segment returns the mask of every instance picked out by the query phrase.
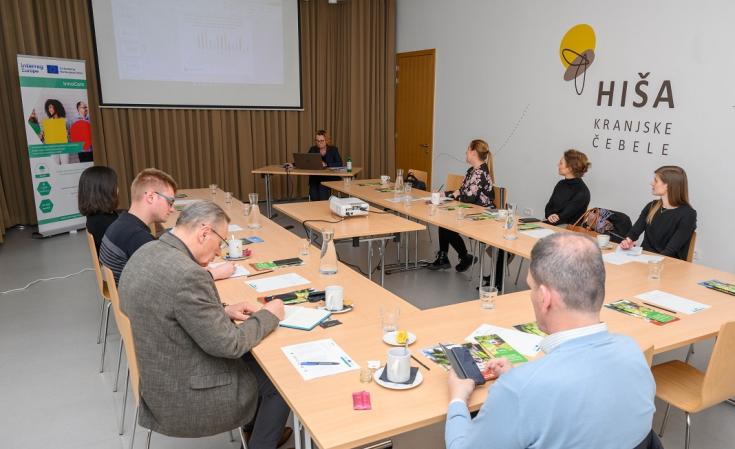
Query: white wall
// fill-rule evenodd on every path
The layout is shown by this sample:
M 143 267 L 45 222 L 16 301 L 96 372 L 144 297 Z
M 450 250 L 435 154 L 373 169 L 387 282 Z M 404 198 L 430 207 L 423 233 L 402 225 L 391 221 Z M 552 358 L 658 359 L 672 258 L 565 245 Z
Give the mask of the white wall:
M 451 173 L 465 172 L 464 151 L 471 138 L 486 138 L 494 155 L 497 184 L 508 187 L 511 201 L 539 217 L 558 178 L 556 164 L 564 150 L 572 147 L 587 153 L 593 164 L 585 179 L 592 193 L 592 204 L 623 211 L 635 220 L 644 204 L 652 199 L 649 185 L 655 169 L 662 165 L 680 165 L 688 172 L 691 203 L 698 212 L 697 262 L 731 272 L 735 271 L 734 152 L 731 133 L 735 122 L 735 30 L 730 23 L 735 14 L 735 1 L 680 2 L 623 0 L 615 2 L 575 0 L 559 1 L 439 0 L 397 0 L 397 52 L 436 48 L 436 80 L 433 171 L 435 188 Z M 570 28 L 581 23 L 590 24 L 596 33 L 595 59 L 587 72 L 584 92 L 577 96 L 573 82 L 563 81 L 564 68 L 559 56 L 561 39 Z M 594 118 L 672 122 L 670 136 L 593 129 Z M 638 72 L 650 72 L 647 104 L 641 108 L 633 107 L 635 85 L 640 79 Z M 664 79 L 671 82 L 675 108 L 671 109 L 664 103 L 653 109 L 653 100 Z M 615 82 L 614 106 L 597 106 L 598 82 Z M 637 138 L 644 148 L 650 141 L 654 154 L 629 149 Z M 623 80 L 628 82 L 626 107 L 619 107 Z M 603 139 L 603 148 L 591 146 L 596 133 Z M 604 140 L 609 137 L 614 149 L 604 149 Z M 617 150 L 620 138 L 627 142 L 624 151 Z M 661 155 L 662 144 L 668 144 L 668 156 Z

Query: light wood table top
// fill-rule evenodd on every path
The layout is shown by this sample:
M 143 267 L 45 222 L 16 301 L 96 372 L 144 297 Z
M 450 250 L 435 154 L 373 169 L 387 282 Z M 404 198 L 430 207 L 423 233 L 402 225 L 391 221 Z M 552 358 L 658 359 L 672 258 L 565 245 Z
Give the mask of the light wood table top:
M 426 226 L 420 223 L 403 218 L 393 214 L 380 211 L 371 212 L 363 216 L 346 217 L 340 222 L 341 218 L 331 212 L 328 201 L 313 201 L 312 202 L 284 203 L 275 205 L 274 208 L 302 224 L 308 220 L 305 226 L 319 232 L 330 228 L 334 228 L 334 239 L 346 239 L 356 237 L 363 237 L 425 230 Z M 337 223 L 330 223 L 326 221 L 340 221 Z M 323 221 L 310 221 L 312 220 L 325 220 Z
M 343 265 L 335 276 L 322 276 L 318 274 L 319 257 L 317 248 L 313 247 L 303 266 L 286 268 L 279 272 L 296 272 L 311 280 L 316 289 L 335 283 L 345 286 L 345 297 L 354 301 L 355 311 L 336 316 L 345 324 L 327 329 L 317 328 L 309 332 L 279 328 L 251 351 L 321 448 L 349 448 L 373 442 L 444 420 L 449 399 L 446 384 L 446 371 L 423 356 L 420 350 L 442 342 L 461 342 L 479 325 L 485 323 L 506 327 L 535 320 L 528 291 L 498 296 L 495 310 L 482 310 L 477 300 L 421 311 Z M 735 298 L 700 286 L 697 282 L 713 278 L 735 283 L 735 275 L 666 257 L 661 280 L 648 280 L 648 265 L 635 262 L 619 266 L 607 266 L 606 303 L 625 298 L 632 299 L 637 294 L 657 289 L 711 305 L 709 309 L 691 315 L 677 314 L 679 321 L 660 326 L 603 307 L 600 318 L 608 324 L 611 331 L 631 336 L 643 348 L 653 345 L 658 353 L 714 336 L 723 322 L 735 320 Z M 413 354 L 432 370 L 420 369 L 425 381 L 412 390 L 396 391 L 385 389 L 374 383 L 360 383 L 357 370 L 304 382 L 282 352 L 282 346 L 332 337 L 361 367 L 369 360 L 379 360 L 384 363 L 389 346 L 382 342 L 379 314 L 380 307 L 398 307 L 401 311 L 399 327 L 413 332 L 418 339 L 410 348 Z M 248 245 L 254 251 L 253 262 L 296 255 L 298 237 L 263 217 L 263 228 L 255 231 L 246 229 L 235 234 L 242 237 L 257 235 L 264 239 L 265 243 Z M 244 284 L 242 278 L 216 282 L 223 301 L 252 300 L 259 295 Z M 373 411 L 352 411 L 351 393 L 362 390 L 370 391 Z M 246 228 L 242 202 L 233 199 L 233 205 L 224 208 L 231 214 L 234 223 Z M 478 409 L 486 397 L 491 383 L 475 390 L 470 400 L 470 409 Z M 207 189 L 185 191 L 193 198 L 212 199 Z M 220 191 L 214 201 L 223 204 L 224 194 Z M 408 209 L 418 209 L 417 204 Z
M 284 175 L 288 174 L 296 176 L 306 176 L 310 175 L 323 176 L 350 177 L 354 177 L 362 171 L 362 167 L 353 167 L 352 172 L 348 172 L 345 170 L 331 170 L 327 169 L 319 170 L 310 170 L 294 168 L 287 171 L 282 165 L 268 165 L 251 171 L 252 174 Z

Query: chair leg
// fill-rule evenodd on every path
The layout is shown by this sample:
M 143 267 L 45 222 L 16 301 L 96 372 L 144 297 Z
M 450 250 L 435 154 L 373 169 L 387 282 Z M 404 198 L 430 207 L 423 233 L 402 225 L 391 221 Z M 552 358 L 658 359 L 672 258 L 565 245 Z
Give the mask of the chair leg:
M 99 372 L 103 373 L 104 369 L 104 365 L 106 348 L 107 336 L 108 336 L 110 313 L 110 309 L 111 303 L 108 301 L 105 306 L 105 322 L 103 338 L 102 342 L 100 362 L 100 367 Z
M 659 434 L 659 437 L 663 437 L 664 432 L 665 428 L 669 415 L 671 404 L 666 403 L 668 404 L 667 405 Z
M 116 374 L 115 380 L 113 388 L 113 392 L 117 392 L 118 388 L 120 370 L 122 353 L 123 351 L 123 342 L 122 337 L 121 335 L 120 341 L 117 361 Z
M 126 409 L 129 388 L 130 374 L 129 368 L 127 372 L 124 395 L 122 405 L 120 421 L 119 430 L 119 435 L 124 435 L 124 425 Z M 136 421 L 137 419 L 137 409 L 136 411 Z
M 232 430 L 229 431 L 230 442 L 235 442 L 235 440 L 234 435 Z
M 101 342 L 103 326 L 104 321 L 105 307 L 107 301 L 104 297 L 100 296 L 101 300 L 100 322 L 99 325 L 97 343 L 98 344 L 102 343 Z
M 152 430 L 148 429 L 147 432 L 146 445 L 146 449 L 149 449 L 152 435 Z
M 694 343 L 690 344 L 687 354 L 685 358 L 685 363 L 687 363 L 688 364 L 691 357 L 694 353 Z
M 238 431 L 240 436 L 242 447 L 244 449 L 248 449 L 248 447 L 244 433 L 242 429 L 242 427 L 238 427 Z
M 685 412 L 686 421 L 685 440 L 685 449 L 689 449 L 690 445 L 690 436 L 691 438 L 690 429 L 691 425 L 690 414 L 687 412 Z
M 136 408 L 135 417 L 134 416 L 134 421 L 131 432 L 131 437 L 129 449 L 133 449 L 134 447 L 135 429 L 136 431 L 138 417 L 139 413 L 139 404 Z

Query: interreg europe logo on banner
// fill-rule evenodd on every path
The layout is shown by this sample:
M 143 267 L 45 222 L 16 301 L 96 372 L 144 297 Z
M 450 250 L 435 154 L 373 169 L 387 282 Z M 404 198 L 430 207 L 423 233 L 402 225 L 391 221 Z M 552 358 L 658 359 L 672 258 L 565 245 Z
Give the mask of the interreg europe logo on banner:
M 649 109 L 656 113 L 656 120 L 627 119 L 623 117 L 593 117 L 593 134 L 592 145 L 595 149 L 625 151 L 654 155 L 668 156 L 671 149 L 667 138 L 672 134 L 673 122 L 660 120 L 665 110 L 675 108 L 673 90 L 671 81 L 666 79 L 660 81 L 660 86 L 649 77 L 652 72 L 632 70 L 638 76 L 631 81 L 599 81 L 596 99 L 596 107 L 601 108 L 611 107 Z M 573 81 L 576 94 L 580 97 L 584 91 L 587 73 L 596 56 L 596 34 L 589 24 L 577 24 L 568 30 L 562 38 L 559 52 L 564 71 L 563 80 Z
M 47 69 L 47 73 L 50 74 L 59 74 L 59 67 L 56 65 L 47 65 L 46 67 Z

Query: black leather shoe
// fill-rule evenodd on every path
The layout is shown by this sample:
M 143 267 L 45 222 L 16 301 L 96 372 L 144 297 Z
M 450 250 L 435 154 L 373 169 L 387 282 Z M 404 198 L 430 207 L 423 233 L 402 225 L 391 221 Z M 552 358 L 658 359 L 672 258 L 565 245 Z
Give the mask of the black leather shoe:
M 477 258 L 470 254 L 468 254 L 463 257 L 460 258 L 460 262 L 455 266 L 456 271 L 459 272 L 463 272 L 467 270 L 472 264 L 478 260 Z
M 427 267 L 428 269 L 433 271 L 443 269 L 447 269 L 452 267 L 447 256 L 447 253 L 442 251 L 438 251 L 436 260 Z

